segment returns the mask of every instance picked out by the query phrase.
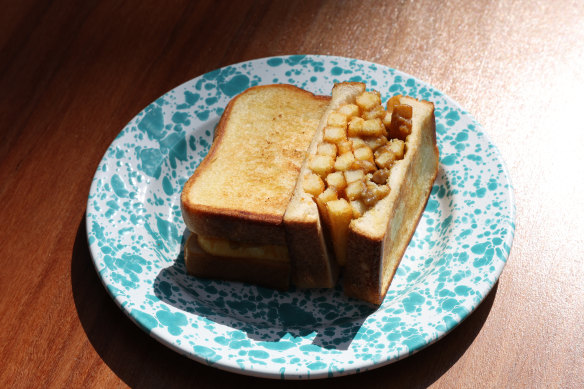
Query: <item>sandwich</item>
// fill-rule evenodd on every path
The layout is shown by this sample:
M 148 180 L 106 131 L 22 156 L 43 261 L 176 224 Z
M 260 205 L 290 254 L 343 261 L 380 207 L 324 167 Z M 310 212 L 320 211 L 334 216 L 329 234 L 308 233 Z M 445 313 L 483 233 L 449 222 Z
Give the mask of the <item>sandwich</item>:
M 325 111 L 330 101 L 330 97 L 318 96 L 291 85 L 270 85 L 252 87 L 234 98 L 227 106 L 216 129 L 214 141 L 208 154 L 184 186 L 181 196 L 181 207 L 186 226 L 192 232 L 185 246 L 186 271 L 195 276 L 247 282 L 284 290 L 289 287 L 291 275 L 290 255 L 287 246 L 283 218 L 308 149 Z M 326 286 L 335 284 L 331 278 Z
M 284 289 L 291 283 L 301 288 L 334 287 L 339 272 L 343 272 L 343 288 L 346 295 L 376 304 L 381 303 L 425 207 L 438 169 L 438 149 L 436 145 L 434 107 L 432 103 L 403 96 L 393 96 L 383 107 L 380 94 L 366 89 L 364 83 L 341 83 L 334 86 L 331 99 L 316 96 L 289 86 L 273 86 L 253 88 L 234 99 L 223 114 L 212 150 L 185 186 L 182 195 L 183 215 L 188 228 L 193 232 L 186 245 L 186 262 L 189 273 L 199 276 L 244 281 Z M 252 137 L 252 132 L 266 135 L 274 152 L 260 153 L 257 144 L 242 146 L 241 141 Z M 232 196 L 226 188 L 229 178 L 219 177 L 217 185 L 214 176 L 223 176 L 233 164 L 237 168 L 227 176 L 238 178 L 243 196 Z M 268 170 L 283 159 L 289 158 L 284 174 L 268 173 L 259 178 L 257 171 Z M 248 94 L 266 93 L 273 90 L 278 96 L 250 103 Z M 293 136 L 290 148 L 287 138 L 265 134 L 271 131 L 280 132 L 283 125 L 288 135 L 298 132 L 306 136 Z M 304 96 L 302 104 L 286 104 L 287 93 Z M 263 205 L 276 200 L 279 205 L 275 209 Z M 287 118 L 269 122 L 266 117 Z M 259 180 L 261 190 L 254 189 Z M 292 162 L 288 156 L 298 157 Z M 252 191 L 255 196 L 244 196 Z

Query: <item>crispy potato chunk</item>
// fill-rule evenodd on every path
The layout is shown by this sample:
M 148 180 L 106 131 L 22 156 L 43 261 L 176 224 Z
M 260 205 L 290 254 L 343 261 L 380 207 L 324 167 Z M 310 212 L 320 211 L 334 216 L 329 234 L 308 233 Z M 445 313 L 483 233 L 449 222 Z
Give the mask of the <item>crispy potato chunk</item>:
M 356 160 L 365 161 L 369 161 L 374 162 L 373 157 L 373 152 L 369 147 L 365 146 L 354 150 L 354 155 Z
M 320 144 L 319 144 L 317 148 L 317 154 L 321 155 L 330 156 L 333 158 L 335 158 L 337 154 L 337 147 L 336 145 L 332 143 L 325 142 Z
M 327 123 L 329 126 L 336 127 L 346 127 L 347 125 L 347 117 L 345 114 L 337 112 L 331 112 L 328 117 L 327 119 Z
M 352 166 L 355 159 L 354 154 L 350 151 L 344 153 L 338 157 L 334 163 L 334 169 L 337 171 L 343 171 L 347 170 Z
M 363 118 L 359 117 L 355 117 L 353 118 L 352 118 L 348 125 L 347 135 L 350 137 L 358 137 L 362 132 L 363 125 L 365 121 Z
M 345 187 L 345 192 L 349 200 L 355 200 L 360 198 L 361 194 L 366 188 L 365 183 L 362 181 L 354 181 L 347 185 L 346 189 Z
M 338 191 L 344 189 L 347 185 L 343 172 L 339 171 L 331 173 L 326 177 L 327 186 L 331 187 L 335 187 Z
M 366 172 L 367 173 L 372 172 L 376 170 L 376 166 L 374 162 L 373 161 L 359 160 L 355 160 L 351 166 L 352 167 L 350 168 L 355 170 L 360 169 Z
M 347 140 L 343 141 L 338 144 L 338 154 L 341 155 L 347 152 L 351 152 L 353 148 L 352 149 L 352 145 L 351 141 Z
M 305 178 L 303 184 L 303 188 L 305 192 L 309 193 L 314 196 L 320 195 L 325 189 L 325 185 L 321 177 L 313 173 L 309 173 Z
M 333 157 L 325 155 L 314 155 L 309 162 L 309 168 L 315 173 L 323 177 L 324 177 L 333 170 L 335 162 Z
M 385 117 L 386 113 L 385 109 L 381 105 L 377 105 L 368 111 L 365 111 L 362 116 L 365 120 L 375 119 L 378 118 L 382 119 Z
M 324 133 L 323 140 L 326 142 L 334 143 L 336 144 L 341 142 L 347 139 L 346 136 L 347 133 L 344 127 L 332 127 L 328 126 L 324 128 Z
M 357 181 L 362 181 L 365 176 L 365 174 L 363 170 L 348 170 L 344 171 L 345 180 L 347 183 L 351 183 Z
M 385 128 L 380 118 L 365 120 L 362 127 L 360 135 L 368 137 L 373 136 L 383 136 Z
M 353 217 L 353 209 L 346 199 L 341 198 L 341 199 L 330 201 L 326 203 L 327 212 L 330 222 L 331 232 L 335 254 L 338 263 L 342 266 L 346 263 L 346 243 L 349 225 Z
M 381 104 L 381 99 L 379 93 L 374 91 L 367 91 L 356 97 L 356 104 L 364 111 L 368 111 L 372 109 L 376 106 Z
M 343 105 L 337 109 L 337 112 L 341 113 L 345 115 L 349 118 L 357 116 L 359 116 L 359 108 L 357 105 L 353 104 L 345 104 Z
M 385 145 L 388 141 L 386 137 L 385 136 L 381 136 L 379 137 L 368 137 L 363 139 L 363 142 L 370 148 L 374 151 L 380 147 Z

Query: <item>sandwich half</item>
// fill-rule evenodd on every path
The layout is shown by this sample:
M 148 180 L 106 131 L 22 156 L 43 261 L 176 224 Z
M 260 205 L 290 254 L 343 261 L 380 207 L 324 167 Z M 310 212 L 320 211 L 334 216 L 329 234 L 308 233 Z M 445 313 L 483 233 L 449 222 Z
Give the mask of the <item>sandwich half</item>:
M 185 224 L 192 233 L 186 245 L 185 256 L 187 271 L 196 276 L 249 282 L 284 290 L 289 286 L 291 266 L 283 220 L 285 212 L 296 185 L 299 172 L 320 121 L 330 101 L 330 97 L 318 96 L 291 85 L 269 85 L 253 87 L 236 96 L 227 106 L 217 127 L 214 141 L 208 154 L 184 186 L 181 196 L 181 206 Z
M 312 227 L 304 226 L 304 230 L 321 229 L 333 248 L 334 259 L 344 275 L 343 285 L 345 294 L 375 304 L 381 303 L 426 205 L 438 170 L 439 152 L 436 144 L 434 107 L 432 103 L 402 96 L 394 96 L 387 103 L 386 108 L 382 107 L 380 93 L 365 91 L 365 85 L 358 83 L 341 83 L 334 86 L 331 103 L 317 131 L 286 216 L 291 215 L 290 206 L 297 208 L 294 214 L 310 215 L 305 224 L 312 223 Z M 310 251 L 319 253 L 315 244 L 310 244 Z

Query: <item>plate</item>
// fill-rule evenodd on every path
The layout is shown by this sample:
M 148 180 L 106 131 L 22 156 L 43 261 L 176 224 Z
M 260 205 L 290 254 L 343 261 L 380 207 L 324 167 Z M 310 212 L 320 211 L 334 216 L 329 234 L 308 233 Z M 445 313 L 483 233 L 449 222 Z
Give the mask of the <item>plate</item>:
M 140 327 L 165 345 L 199 362 L 241 374 L 284 379 L 320 378 L 350 374 L 381 366 L 411 355 L 447 334 L 477 307 L 496 282 L 508 257 L 514 233 L 514 202 L 508 174 L 498 151 L 475 120 L 455 102 L 433 87 L 402 72 L 380 65 L 355 59 L 327 56 L 295 55 L 258 59 L 214 70 L 181 85 L 157 99 L 132 119 L 108 148 L 93 178 L 87 205 L 87 232 L 91 254 L 100 278 L 117 305 Z M 428 204 L 382 305 L 377 308 L 343 296 L 341 289 L 275 291 L 241 283 L 204 280 L 186 275 L 183 260 L 183 244 L 188 233 L 181 218 L 180 193 L 183 185 L 209 150 L 214 129 L 228 101 L 247 88 L 258 84 L 290 83 L 318 94 L 330 94 L 333 84 L 342 81 L 361 81 L 381 92 L 384 101 L 394 94 L 404 94 L 431 101 L 435 104 L 440 167 Z

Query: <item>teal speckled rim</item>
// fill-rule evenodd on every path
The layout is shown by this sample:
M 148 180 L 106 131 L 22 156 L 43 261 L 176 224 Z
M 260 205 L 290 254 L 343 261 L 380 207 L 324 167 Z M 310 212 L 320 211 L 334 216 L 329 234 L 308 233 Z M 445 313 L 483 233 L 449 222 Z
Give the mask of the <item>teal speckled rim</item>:
M 493 287 L 504 267 L 513 240 L 515 207 L 509 177 L 499 153 L 474 119 L 440 91 L 400 71 L 361 60 L 327 56 L 295 55 L 253 60 L 218 69 L 191 80 L 160 97 L 132 119 L 108 148 L 94 176 L 87 205 L 87 228 L 90 250 L 100 278 L 115 301 L 130 318 L 149 334 L 176 351 L 200 362 L 234 372 L 271 378 L 298 379 L 329 377 L 355 373 L 388 364 L 416 352 L 444 336 L 473 311 Z M 378 309 L 343 296 L 342 290 L 293 290 L 284 293 L 239 283 L 198 279 L 185 274 L 182 246 L 187 233 L 180 212 L 180 192 L 183 185 L 209 150 L 213 130 L 229 100 L 250 86 L 274 83 L 290 83 L 318 94 L 329 94 L 334 83 L 347 80 L 367 82 L 368 87 L 381 91 L 384 101 L 394 94 L 405 94 L 435 103 L 440 163 L 440 169 L 425 211 L 383 303 Z

